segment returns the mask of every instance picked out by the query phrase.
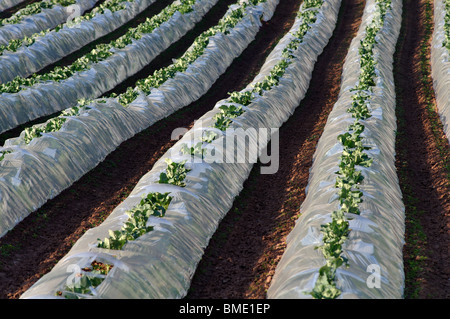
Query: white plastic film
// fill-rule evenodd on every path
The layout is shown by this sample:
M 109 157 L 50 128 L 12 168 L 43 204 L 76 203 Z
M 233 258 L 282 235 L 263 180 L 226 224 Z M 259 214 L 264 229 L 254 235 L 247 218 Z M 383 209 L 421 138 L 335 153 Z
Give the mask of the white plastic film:
M 193 6 L 193 11 L 183 14 L 177 11 L 172 17 L 150 33 L 144 35 L 138 40 L 122 49 L 111 49 L 114 54 L 102 61 L 92 64 L 88 70 L 78 72 L 67 79 L 59 81 L 50 81 L 36 84 L 17 93 L 4 93 L 0 95 L 0 133 L 17 126 L 40 117 L 46 116 L 76 105 L 79 99 L 89 99 L 96 98 L 111 90 L 126 79 L 134 75 L 148 64 L 162 52 L 181 38 L 196 25 L 218 0 L 198 0 Z
M 3 0 L 1 1 L 0 2 L 0 12 L 2 12 L 15 6 L 20 4 L 21 3 L 25 1 L 26 0 Z
M 154 166 L 150 172 L 143 176 L 127 199 L 119 205 L 101 225 L 86 232 L 63 259 L 46 275 L 21 296 L 21 298 L 52 298 L 68 281 L 67 269 L 82 267 L 94 260 L 110 263 L 115 266 L 105 279 L 93 292 L 94 296 L 82 296 L 98 298 L 181 298 L 185 296 L 195 270 L 211 237 L 217 228 L 220 221 L 232 206 L 234 199 L 240 192 L 254 163 L 250 161 L 237 162 L 197 161 L 179 152 L 184 143 L 195 144 L 201 134 L 213 121 L 212 117 L 219 112 L 218 108 L 226 102 L 222 100 L 217 103 L 214 109 L 202 116 L 195 124 Z M 336 22 L 340 4 L 340 0 L 327 0 L 320 9 L 317 20 L 294 53 L 293 63 L 288 66 L 278 85 L 256 99 L 245 108 L 246 112 L 234 120 L 229 131 L 209 145 L 220 153 L 222 144 L 229 134 L 234 134 L 233 128 L 250 138 L 250 149 L 263 149 L 270 139 L 269 135 L 261 137 L 251 132 L 260 129 L 277 129 L 292 113 L 306 93 L 316 59 L 331 37 Z M 97 238 L 108 237 L 108 230 L 118 230 L 128 217 L 125 212 L 133 207 L 140 201 L 141 196 L 150 192 L 170 192 L 173 198 L 164 217 L 151 218 L 149 223 L 155 226 L 154 230 L 127 244 L 120 251 L 96 248 Z M 189 160 L 186 164 L 191 171 L 187 174 L 185 187 L 170 185 L 158 184 L 159 174 L 166 169 L 165 158 L 176 161 Z M 288 42 L 281 40 L 275 50 L 281 60 L 281 51 L 278 46 L 283 46 Z M 268 76 L 270 70 L 264 67 L 260 76 Z M 298 19 L 292 28 L 294 32 L 299 25 Z M 277 59 L 276 55 L 272 55 L 272 59 Z
M 23 131 L 20 137 L 7 140 L 4 147 L 13 151 L 0 162 L 0 234 L 2 235 L 30 213 L 58 194 L 98 164 L 121 143 L 161 119 L 181 108 L 190 104 L 206 93 L 219 77 L 254 39 L 261 26 L 260 17 L 272 15 L 279 0 L 271 0 L 264 4 L 249 9 L 243 20 L 227 35 L 219 33 L 211 38 L 203 55 L 187 68 L 185 72 L 177 74 L 157 89 L 153 89 L 147 97 L 143 94 L 125 108 L 114 99 L 106 99 L 106 103 L 93 103 L 91 109 L 76 117 L 69 117 L 59 132 L 47 133 L 26 145 L 23 138 Z
M 446 10 L 444 0 L 436 0 L 434 3 L 434 31 L 431 46 L 431 66 L 433 83 L 438 111 L 447 138 L 450 143 L 450 50 L 443 46 L 445 38 L 445 33 L 444 29 Z
M 0 83 L 5 83 L 12 80 L 17 76 L 26 77 L 57 61 L 97 39 L 108 34 L 126 23 L 142 12 L 155 2 L 155 0 L 135 0 L 130 2 L 126 2 L 124 9 L 113 12 L 107 10 L 102 14 L 98 14 L 90 20 L 84 20 L 76 24 L 66 24 L 58 31 L 51 31 L 43 36 L 36 39 L 35 43 L 29 46 L 22 46 L 15 52 L 4 52 L 0 57 Z
M 24 17 L 18 24 L 7 24 L 1 27 L 0 28 L 0 45 L 6 45 L 10 40 L 23 38 L 48 29 L 51 29 L 62 23 L 66 22 L 73 12 L 68 7 L 64 7 L 60 5 L 56 5 L 48 9 L 42 9 L 42 11 L 36 14 Z M 94 7 L 98 0 L 76 0 L 75 4 L 79 10 L 80 14 L 82 14 L 86 11 Z
M 364 178 L 359 190 L 363 192 L 363 202 L 359 205 L 361 214 L 349 216 L 350 230 L 349 236 L 344 244 L 344 255 L 348 260 L 349 268 L 342 266 L 336 270 L 337 287 L 342 292 L 339 298 L 401 298 L 403 293 L 404 279 L 402 250 L 404 242 L 404 207 L 395 167 L 395 94 L 393 76 L 393 56 L 401 24 L 402 3 L 398 0 L 392 0 L 392 9 L 387 12 L 384 25 L 376 37 L 374 52 L 377 78 L 370 101 L 371 118 L 360 122 L 365 126 L 363 144 L 372 148 L 366 151 L 373 160 L 373 164 L 368 168 L 360 168 Z M 312 291 L 319 274 L 319 269 L 326 263 L 321 251 L 314 248 L 321 245 L 321 225 L 331 221 L 331 213 L 338 208 L 338 195 L 335 186 L 336 174 L 343 148 L 337 137 L 347 131 L 347 127 L 354 121 L 347 109 L 351 104 L 352 88 L 358 83 L 360 71 L 358 51 L 360 40 L 364 37 L 366 25 L 371 21 L 376 13 L 374 0 L 367 1 L 360 28 L 352 42 L 344 65 L 340 95 L 330 114 L 323 133 L 318 143 L 307 189 L 307 195 L 300 209 L 301 215 L 287 239 L 287 248 L 278 265 L 267 294 L 267 298 L 300 299 L 313 297 L 307 293 Z

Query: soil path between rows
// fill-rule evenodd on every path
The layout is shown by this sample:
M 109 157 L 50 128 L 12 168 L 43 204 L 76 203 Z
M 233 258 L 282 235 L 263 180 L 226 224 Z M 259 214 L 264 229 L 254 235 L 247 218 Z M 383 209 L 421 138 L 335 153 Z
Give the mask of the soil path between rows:
M 405 289 L 405 298 L 450 298 L 450 148 L 437 112 L 430 67 L 430 42 L 433 29 L 433 3 L 429 0 L 404 0 L 403 5 L 403 21 L 394 62 L 394 72 L 397 100 L 397 119 L 396 164 L 406 209 L 406 233 L 404 251 L 405 273 L 406 278 Z
M 269 52 L 289 29 L 293 22 L 301 1 L 295 0 L 281 0 L 272 19 L 264 23 L 257 37 L 216 83 L 203 98 L 161 121 L 122 144 L 100 164 L 73 185 L 18 224 L 15 228 L 0 239 L 0 299 L 16 299 L 42 276 L 48 272 L 70 249 L 75 242 L 87 230 L 101 223 L 121 201 L 125 199 L 142 176 L 150 170 L 154 164 L 176 141 L 170 140 L 173 130 L 181 127 L 190 128 L 195 120 L 214 107 L 217 101 L 228 97 L 227 93 L 243 89 L 258 72 Z
M 277 264 L 286 248 L 285 239 L 299 217 L 301 203 L 303 202 L 313 156 L 318 140 L 322 133 L 329 114 L 338 98 L 344 61 L 351 41 L 358 31 L 364 7 L 364 0 L 349 0 L 342 3 L 336 28 L 332 37 L 316 63 L 307 94 L 288 121 L 279 130 L 279 171 L 275 174 L 260 174 L 261 163 L 256 164 L 244 186 L 242 193 L 237 197 L 232 208 L 220 224 L 207 249 L 197 269 L 187 298 L 198 299 L 204 298 L 223 299 L 264 299 Z

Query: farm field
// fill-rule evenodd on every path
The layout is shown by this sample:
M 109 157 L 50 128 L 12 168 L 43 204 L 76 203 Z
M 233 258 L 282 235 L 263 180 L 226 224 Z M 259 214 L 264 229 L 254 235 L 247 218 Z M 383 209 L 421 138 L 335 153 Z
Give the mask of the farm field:
M 39 298 L 210 299 L 450 299 L 450 4 L 448 0 L 104 0 L 0 1 L 0 228 L 0 299 Z

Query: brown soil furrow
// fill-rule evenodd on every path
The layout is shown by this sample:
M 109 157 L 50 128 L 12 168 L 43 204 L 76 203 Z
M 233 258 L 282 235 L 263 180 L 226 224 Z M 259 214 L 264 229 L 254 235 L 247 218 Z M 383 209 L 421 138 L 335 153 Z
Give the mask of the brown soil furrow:
M 394 71 L 397 99 L 397 122 L 396 163 L 406 209 L 406 243 L 404 249 L 405 271 L 406 277 L 405 298 L 450 298 L 450 292 L 450 165 L 450 149 L 437 113 L 430 68 L 430 42 L 433 29 L 433 6 L 431 0 L 405 0 L 403 5 L 404 11 L 402 28 L 397 48 Z
M 197 299 L 201 298 L 234 299 L 264 299 L 277 264 L 284 251 L 286 235 L 291 231 L 298 216 L 300 206 L 305 197 L 305 189 L 308 182 L 309 170 L 318 140 L 322 133 L 329 114 L 338 97 L 343 64 L 352 39 L 358 31 L 364 7 L 364 1 L 360 0 L 342 1 L 337 25 L 332 38 L 317 61 L 307 94 L 290 119 L 280 128 L 279 143 L 279 171 L 272 175 L 260 175 L 260 164 L 256 164 L 232 208 L 220 224 L 208 247 L 195 275 L 187 298 Z
M 257 37 L 203 98 L 159 122 L 124 143 L 93 170 L 87 174 L 71 187 L 63 192 L 20 223 L 17 227 L 0 239 L 0 299 L 16 299 L 43 275 L 49 271 L 69 250 L 73 244 L 86 230 L 102 222 L 128 194 L 142 176 L 150 170 L 156 161 L 175 141 L 171 141 L 171 135 L 175 128 L 185 127 L 189 128 L 195 120 L 213 107 L 217 101 L 227 97 L 229 92 L 243 89 L 258 71 L 271 49 L 284 34 L 288 31 L 292 24 L 301 1 L 295 0 L 281 0 L 272 19 L 264 23 Z

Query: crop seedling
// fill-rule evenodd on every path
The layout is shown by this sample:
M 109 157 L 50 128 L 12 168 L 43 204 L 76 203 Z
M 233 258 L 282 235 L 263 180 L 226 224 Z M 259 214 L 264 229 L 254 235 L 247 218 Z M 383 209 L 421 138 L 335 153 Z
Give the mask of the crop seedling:
M 190 170 L 185 167 L 186 160 L 179 163 L 174 162 L 170 159 L 166 159 L 165 162 L 166 162 L 168 166 L 166 170 L 166 172 L 162 172 L 160 175 L 159 183 L 168 184 L 172 184 L 178 186 L 184 187 L 185 185 L 184 179 L 185 179 L 187 174 Z
M 445 3 L 445 9 L 444 28 L 444 37 L 443 46 L 447 48 L 450 52 L 450 0 L 445 0 L 444 5 Z
M 186 144 L 184 143 L 181 148 L 180 150 L 182 154 L 194 156 L 201 157 L 203 158 L 206 154 L 207 150 L 204 148 L 203 147 L 203 143 L 201 142 L 199 142 L 195 145 L 190 147 Z
M 171 193 L 159 193 L 150 193 L 142 198 L 139 204 L 132 209 L 127 211 L 128 219 L 120 230 L 109 230 L 109 237 L 102 241 L 98 239 L 97 247 L 102 248 L 116 250 L 120 250 L 127 242 L 135 240 L 141 236 L 153 230 L 153 226 L 147 226 L 147 223 L 150 216 L 163 217 L 172 199 L 169 195 Z
M 211 143 L 219 137 L 219 134 L 211 130 L 207 130 L 202 132 L 202 139 L 201 137 L 202 142 L 209 143 Z
M 63 290 L 56 292 L 56 296 L 62 296 L 67 299 L 81 299 L 83 295 L 93 295 L 93 290 L 101 284 L 112 269 L 113 265 L 108 264 L 97 261 L 93 261 L 89 267 L 82 268 L 80 274 L 75 274 L 76 277 L 73 283 L 65 286 Z
M 43 133 L 55 132 L 60 130 L 63 124 L 67 121 L 67 117 L 74 116 L 79 116 L 81 109 L 86 107 L 78 106 L 78 105 L 63 111 L 59 116 L 49 120 L 43 124 L 39 124 L 29 127 L 24 130 L 24 139 L 25 143 L 29 144 L 34 138 L 41 137 Z
M 2 161 L 4 159 L 5 155 L 11 153 L 12 151 L 7 150 L 5 151 L 0 151 L 0 161 Z

